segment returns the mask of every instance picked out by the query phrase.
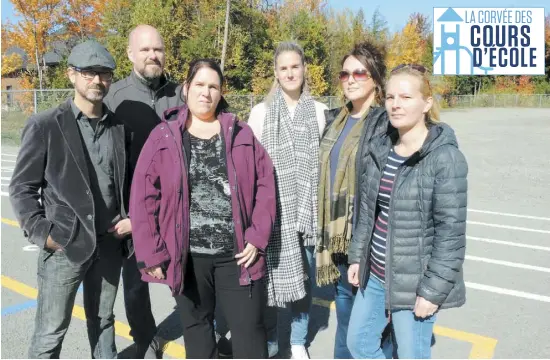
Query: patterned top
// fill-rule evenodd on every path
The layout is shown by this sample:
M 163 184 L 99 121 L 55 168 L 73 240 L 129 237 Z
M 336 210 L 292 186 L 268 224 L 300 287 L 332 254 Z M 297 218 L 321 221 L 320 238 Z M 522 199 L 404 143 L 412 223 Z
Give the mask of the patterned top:
M 220 135 L 216 135 L 210 139 L 200 139 L 190 134 L 190 153 L 189 180 L 191 185 L 190 204 L 190 251 L 195 255 L 218 256 L 232 255 L 234 247 L 234 227 L 232 213 L 230 186 L 228 180 L 226 161 L 223 152 L 223 143 Z
M 377 203 L 377 216 L 371 244 L 371 263 L 370 267 L 371 271 L 371 275 L 379 279 L 380 281 L 385 282 L 385 270 L 386 244 L 388 229 L 389 217 L 388 215 L 391 196 L 395 178 L 399 168 L 408 158 L 400 156 L 392 148 L 388 156 L 388 160 L 384 169 L 379 187 L 379 193 Z

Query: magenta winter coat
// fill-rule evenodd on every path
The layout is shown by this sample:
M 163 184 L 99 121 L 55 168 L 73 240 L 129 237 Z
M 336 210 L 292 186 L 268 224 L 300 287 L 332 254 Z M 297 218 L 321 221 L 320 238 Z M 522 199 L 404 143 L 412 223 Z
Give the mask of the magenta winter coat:
M 182 136 L 188 116 L 188 107 L 184 106 L 168 110 L 164 114 L 164 121 L 152 131 L 142 150 L 134 172 L 130 198 L 130 213 L 136 258 L 144 281 L 161 283 L 170 285 L 173 295 L 182 294 L 184 287 L 183 282 L 189 248 L 189 214 L 188 167 Z M 273 166 L 268 154 L 255 137 L 247 124 L 237 120 L 235 114 L 223 113 L 218 116 L 221 126 L 221 133 L 226 149 L 227 166 L 238 252 L 243 251 L 246 243 L 251 243 L 259 249 L 258 259 L 247 269 L 241 266 L 240 284 L 244 286 L 263 277 L 266 271 L 265 250 L 268 244 L 276 214 L 276 193 Z M 161 265 L 165 267 L 166 279 L 159 280 L 146 274 L 143 269 Z

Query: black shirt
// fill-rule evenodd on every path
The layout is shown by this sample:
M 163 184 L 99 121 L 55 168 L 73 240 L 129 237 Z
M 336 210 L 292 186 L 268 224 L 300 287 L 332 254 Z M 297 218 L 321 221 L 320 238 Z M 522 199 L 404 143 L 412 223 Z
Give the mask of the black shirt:
M 223 142 L 219 134 L 209 139 L 201 139 L 189 134 L 190 140 L 190 150 L 189 181 L 191 185 L 190 200 L 190 243 L 191 253 L 198 255 L 217 256 L 231 255 L 234 249 L 233 240 L 234 229 L 232 213 L 230 186 L 228 181 L 226 161 L 223 152 Z

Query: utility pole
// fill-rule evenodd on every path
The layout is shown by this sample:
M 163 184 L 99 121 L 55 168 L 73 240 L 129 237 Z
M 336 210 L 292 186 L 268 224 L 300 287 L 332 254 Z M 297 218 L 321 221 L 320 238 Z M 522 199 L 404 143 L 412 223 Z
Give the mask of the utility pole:
M 231 4 L 231 0 L 227 0 L 226 9 L 225 19 L 224 40 L 222 51 L 221 64 L 221 69 L 223 72 L 224 68 L 225 61 L 227 49 L 228 36 L 229 28 L 229 17 Z

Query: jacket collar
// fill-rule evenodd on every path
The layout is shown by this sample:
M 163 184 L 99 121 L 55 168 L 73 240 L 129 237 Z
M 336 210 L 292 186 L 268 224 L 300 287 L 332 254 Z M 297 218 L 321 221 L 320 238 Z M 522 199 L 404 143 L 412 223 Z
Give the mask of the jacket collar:
M 163 74 L 160 79 L 159 84 L 159 86 L 155 89 L 154 89 L 147 84 L 145 80 L 139 77 L 136 73 L 134 69 L 133 68 L 129 77 L 130 82 L 139 90 L 145 92 L 149 93 L 150 92 L 157 92 L 167 85 L 168 83 L 167 77 Z
M 185 126 L 189 118 L 189 111 L 187 105 L 183 105 L 178 108 L 174 108 L 166 110 L 163 115 L 163 121 L 172 122 L 173 118 L 176 124 L 182 134 L 185 129 Z M 220 122 L 223 137 L 230 140 L 232 143 L 232 134 L 238 129 L 234 128 L 238 123 L 236 116 L 231 113 L 222 112 L 218 115 L 218 119 Z
M 59 111 L 56 117 L 56 121 L 59 127 L 61 133 L 66 143 L 70 153 L 71 153 L 83 178 L 88 186 L 90 186 L 90 181 L 84 150 L 75 116 L 71 107 L 71 103 L 72 99 L 69 99 L 59 106 Z

